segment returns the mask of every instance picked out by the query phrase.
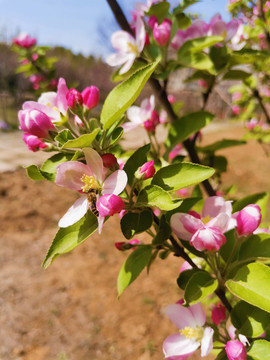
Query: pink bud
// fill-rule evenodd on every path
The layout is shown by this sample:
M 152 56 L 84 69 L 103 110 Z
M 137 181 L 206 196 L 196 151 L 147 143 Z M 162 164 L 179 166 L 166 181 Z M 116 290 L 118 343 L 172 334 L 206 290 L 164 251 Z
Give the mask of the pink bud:
M 151 122 L 150 118 L 148 121 L 147 119 L 144 123 L 144 127 L 147 132 L 154 132 L 156 128 L 156 126 L 152 120 Z
M 101 157 L 103 162 L 103 166 L 106 168 L 110 168 L 113 169 L 117 163 L 117 159 L 116 158 L 113 154 L 109 153 L 105 154 L 104 153 Z
M 120 219 L 122 219 L 125 214 L 126 212 L 127 214 L 127 210 L 124 209 L 120 211 L 119 214 Z
M 18 114 L 18 116 L 20 124 L 20 128 L 25 132 L 29 134 L 34 135 L 40 138 L 47 138 L 49 135 L 49 131 L 51 130 L 55 130 L 55 128 L 49 117 L 44 113 L 41 111 L 34 109 L 28 109 L 24 110 L 20 110 Z
M 37 136 L 29 134 L 30 133 L 24 133 L 23 138 L 23 140 L 28 147 L 28 149 L 34 152 L 38 151 L 39 150 L 43 149 L 47 147 L 47 145 L 40 140 Z
M 24 59 L 21 61 L 23 65 L 25 65 L 29 63 L 28 59 Z
M 178 304 L 183 305 L 185 302 L 186 301 L 182 298 L 180 299 L 175 303 Z
M 226 320 L 226 308 L 220 303 L 218 303 L 212 310 L 212 319 L 215 324 L 218 325 Z
M 209 88 L 208 87 L 208 84 L 205 80 L 201 79 L 198 80 L 198 85 L 204 88 L 205 89 Z
M 186 261 L 185 260 L 181 267 L 179 273 L 181 273 L 187 270 L 188 270 L 192 269 L 192 266 Z
M 124 209 L 125 205 L 123 200 L 118 196 L 113 194 L 105 194 L 100 197 L 97 203 L 97 211 L 98 209 L 100 215 L 104 217 L 107 216 L 112 216 L 117 213 Z
M 235 115 L 239 115 L 240 113 L 240 107 L 238 105 L 234 105 L 232 108 L 233 114 Z
M 260 40 L 265 38 L 265 34 L 264 33 L 260 33 L 259 35 L 258 33 L 258 39 L 260 39 Z
M 260 225 L 261 219 L 261 210 L 259 206 L 254 204 L 250 204 L 243 208 L 238 214 L 236 219 L 237 225 L 237 232 L 239 236 L 251 235 L 258 227 Z
M 158 24 L 158 20 L 156 16 L 152 15 L 152 17 L 151 15 L 148 21 L 148 25 L 153 29 L 156 23 L 157 24 Z
M 172 104 L 175 103 L 176 99 L 177 98 L 173 95 L 169 94 L 168 97 L 169 104 L 170 103 Z
M 83 103 L 88 109 L 90 109 L 95 108 L 98 104 L 99 103 L 100 93 L 98 88 L 94 86 L 89 86 L 91 87 L 87 87 L 82 91 Z
M 145 39 L 144 46 L 146 46 L 150 45 L 150 39 L 148 34 L 146 32 L 145 34 Z
M 139 169 L 139 173 L 142 174 L 143 174 L 143 179 L 147 179 L 151 178 L 155 174 L 154 161 L 155 160 L 150 160 L 152 161 L 147 162 L 140 167 Z
M 35 61 L 38 59 L 39 55 L 36 53 L 35 52 L 32 56 L 32 60 Z
M 171 28 L 172 24 L 170 20 L 168 19 L 164 19 L 163 23 L 159 25 L 156 22 L 153 29 L 153 34 L 154 38 L 159 45 L 161 46 L 165 46 L 168 42 L 170 38 Z
M 154 215 L 159 216 L 161 215 L 161 211 L 157 208 L 153 210 Z
M 66 94 L 66 98 L 68 107 L 74 110 L 78 109 L 83 104 L 83 100 L 82 96 L 80 92 L 73 88 L 70 88 Z
M 239 101 L 242 97 L 242 93 L 237 91 L 238 92 L 233 93 L 232 96 L 232 100 L 235 101 Z
M 155 110 L 154 109 L 151 113 L 151 115 L 150 119 L 155 126 L 157 126 L 159 123 L 159 116 L 157 111 Z
M 36 38 L 32 38 L 29 34 L 23 33 L 17 37 L 13 39 L 13 43 L 21 47 L 25 48 L 29 48 L 35 45 L 36 43 Z
M 236 340 L 231 340 L 227 342 L 225 350 L 229 360 L 246 360 L 247 358 L 247 352 L 245 346 L 240 341 Z
M 180 189 L 176 191 L 176 194 L 184 198 L 188 196 L 188 189 L 186 188 L 182 188 L 184 189 Z
M 128 243 L 124 242 L 117 242 L 114 244 L 117 250 L 122 251 L 126 250 L 125 245 Z

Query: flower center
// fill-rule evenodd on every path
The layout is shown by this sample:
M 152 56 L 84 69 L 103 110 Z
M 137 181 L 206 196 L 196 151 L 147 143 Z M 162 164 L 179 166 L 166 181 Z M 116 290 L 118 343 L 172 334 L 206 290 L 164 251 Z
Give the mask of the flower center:
M 180 329 L 179 331 L 181 335 L 183 335 L 188 339 L 192 339 L 201 340 L 203 336 L 203 328 L 198 326 L 195 327 L 197 328 L 187 327 L 183 328 L 185 329 Z
M 86 193 L 87 193 L 91 190 L 95 190 L 100 191 L 100 186 L 98 182 L 93 176 L 89 176 L 84 174 L 81 179 L 82 182 L 86 184 L 85 185 L 81 187 L 81 190 Z
M 137 55 L 138 55 L 138 50 L 136 45 L 129 42 L 127 44 L 128 48 L 130 51 L 131 52 Z
M 204 225 L 208 223 L 212 218 L 208 215 L 207 216 L 201 219 L 201 221 L 202 221 Z

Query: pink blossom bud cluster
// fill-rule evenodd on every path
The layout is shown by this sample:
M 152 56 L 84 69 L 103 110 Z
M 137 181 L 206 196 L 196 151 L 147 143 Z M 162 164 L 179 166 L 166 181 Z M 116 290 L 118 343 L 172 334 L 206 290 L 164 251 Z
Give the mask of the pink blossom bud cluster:
M 156 42 L 161 46 L 166 46 L 168 43 L 170 39 L 171 30 L 172 24 L 171 20 L 167 19 L 164 19 L 162 23 L 159 26 L 157 21 L 156 23 L 155 21 L 153 28 L 153 36 Z
M 36 38 L 30 36 L 30 35 L 26 33 L 22 33 L 13 39 L 13 43 L 20 47 L 28 49 L 29 48 L 30 48 L 37 44 L 35 43 L 37 42 Z
M 81 93 L 75 89 L 73 88 L 68 90 L 66 96 L 68 107 L 72 110 L 76 112 L 79 109 L 84 105 L 86 109 L 90 110 L 90 109 L 94 108 L 98 105 L 100 93 L 98 88 L 94 86 L 92 86 L 85 88 Z

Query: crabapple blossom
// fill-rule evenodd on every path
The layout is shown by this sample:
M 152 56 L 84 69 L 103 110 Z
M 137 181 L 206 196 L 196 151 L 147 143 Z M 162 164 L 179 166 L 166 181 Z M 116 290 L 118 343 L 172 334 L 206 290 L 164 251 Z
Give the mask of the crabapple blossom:
M 116 158 L 113 154 L 109 153 L 106 153 L 101 156 L 103 163 L 103 165 L 105 168 L 109 168 L 113 169 L 117 163 L 117 159 Z
M 137 127 L 144 124 L 147 120 L 150 120 L 155 107 L 155 99 L 154 95 L 151 95 L 149 99 L 148 98 L 143 100 L 140 107 L 135 105 L 130 107 L 127 111 L 127 116 L 130 121 L 130 122 L 123 124 L 122 127 L 123 127 L 125 132 L 132 130 Z
M 246 360 L 247 358 L 247 352 L 245 347 L 243 343 L 237 340 L 231 340 L 227 342 L 225 349 L 229 360 Z
M 75 110 L 76 110 L 81 107 L 83 103 L 83 99 L 81 93 L 74 88 L 70 88 L 66 94 L 67 104 L 70 109 Z
M 22 33 L 13 39 L 13 43 L 23 48 L 29 48 L 35 45 L 37 40 L 36 39 L 36 38 L 30 36 L 30 35 L 26 33 Z
M 159 26 L 157 22 L 154 25 L 153 32 L 153 36 L 156 41 L 160 46 L 166 46 L 170 38 L 170 36 L 172 24 L 171 20 L 167 19 L 164 19 L 162 23 Z
M 112 194 L 106 194 L 101 196 L 100 196 L 98 201 L 97 204 L 97 209 L 99 213 L 100 216 L 104 217 L 109 216 L 113 216 L 114 214 L 119 213 L 123 210 L 125 206 L 124 202 L 119 196 Z
M 57 165 L 55 183 L 60 186 L 75 190 L 85 194 L 75 202 L 71 208 L 67 212 L 59 221 L 59 226 L 64 228 L 74 224 L 82 218 L 86 213 L 91 205 L 89 202 L 87 195 L 90 191 L 94 190 L 96 192 L 97 204 L 101 195 L 110 194 L 118 195 L 123 191 L 127 183 L 127 176 L 124 170 L 117 170 L 105 179 L 105 172 L 101 156 L 92 148 L 84 148 L 83 150 L 86 161 L 86 165 L 78 161 L 68 161 Z M 104 216 L 98 215 L 99 233 L 101 233 L 104 221 Z
M 39 150 L 41 150 L 47 147 L 47 143 L 46 145 L 41 139 L 34 135 L 28 133 L 24 133 L 23 138 L 23 140 L 28 147 L 29 150 L 35 152 Z
M 261 210 L 259 206 L 254 204 L 250 204 L 245 207 L 240 211 L 239 212 L 236 218 L 237 226 L 237 232 L 239 236 L 245 236 L 253 234 L 254 231 L 259 227 L 261 220 Z
M 154 160 L 151 160 L 151 161 L 144 163 L 139 169 L 140 178 L 147 179 L 152 178 L 155 173 Z
M 141 18 L 137 17 L 135 25 L 135 38 L 130 34 L 126 31 L 120 30 L 114 33 L 111 38 L 112 45 L 118 52 L 107 57 L 106 62 L 111 66 L 116 66 L 123 65 L 118 74 L 123 74 L 127 72 L 131 67 L 136 59 L 140 54 L 144 48 L 145 40 L 145 31 L 144 24 Z
M 179 238 L 189 241 L 191 245 L 200 251 L 206 250 L 211 251 L 218 251 L 222 245 L 226 242 L 226 238 L 224 234 L 232 225 L 231 217 L 232 209 L 231 201 L 225 201 L 222 197 L 216 196 L 206 198 L 202 213 L 202 218 L 197 212 L 181 213 L 173 214 L 171 218 L 171 228 Z
M 100 97 L 100 93 L 98 88 L 94 86 L 89 86 L 91 87 L 86 87 L 82 92 L 81 94 L 83 99 L 83 104 L 89 109 L 95 108 L 98 105 Z
M 148 21 L 148 25 L 153 29 L 156 23 L 158 23 L 158 20 L 156 16 L 153 15 L 149 17 Z
M 179 330 L 179 332 L 168 337 L 163 344 L 163 350 L 166 360 L 184 359 L 191 355 L 201 346 L 201 356 L 203 357 L 209 354 L 213 347 L 213 336 L 214 330 L 210 327 L 203 327 L 206 321 L 206 317 L 202 305 L 198 303 L 189 307 L 185 307 L 178 303 L 170 305 L 164 310 L 166 314 Z
M 29 134 L 37 136 L 39 138 L 48 138 L 49 136 L 49 131 L 55 130 L 55 127 L 52 122 L 50 118 L 43 112 L 39 110 L 35 109 L 25 109 L 19 111 L 18 116 L 19 121 L 21 130 Z

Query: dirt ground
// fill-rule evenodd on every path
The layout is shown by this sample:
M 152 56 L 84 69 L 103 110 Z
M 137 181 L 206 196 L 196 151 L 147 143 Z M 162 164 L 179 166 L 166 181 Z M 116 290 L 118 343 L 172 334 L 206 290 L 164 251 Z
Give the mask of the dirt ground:
M 0 305 L 0 360 L 94 360 L 98 359 L 127 360 L 162 360 L 162 342 L 170 334 L 176 332 L 176 328 L 163 314 L 163 309 L 180 298 L 181 294 L 175 282 L 181 264 L 180 260 L 171 256 L 165 261 L 158 259 L 152 268 L 149 277 L 144 272 L 136 282 L 117 301 L 116 282 L 118 272 L 127 254 L 117 251 L 114 246 L 114 242 L 123 240 L 120 230 L 118 215 L 105 224 L 102 236 L 95 234 L 73 252 L 58 258 L 46 271 L 41 268 L 42 261 L 57 229 L 57 222 L 77 196 L 71 191 L 66 190 L 47 182 L 33 182 L 26 177 L 24 170 L 0 173 L 0 282 L 1 286 Z M 229 171 L 224 177 L 224 185 L 237 184 L 240 196 L 253 192 L 269 190 L 269 178 L 270 172 L 269 159 L 265 155 L 261 147 L 253 141 L 246 145 L 219 152 L 229 157 Z M 209 143 L 222 138 L 238 138 L 242 131 L 238 128 L 229 129 L 206 134 L 204 143 Z M 200 357 L 192 356 L 193 360 Z

